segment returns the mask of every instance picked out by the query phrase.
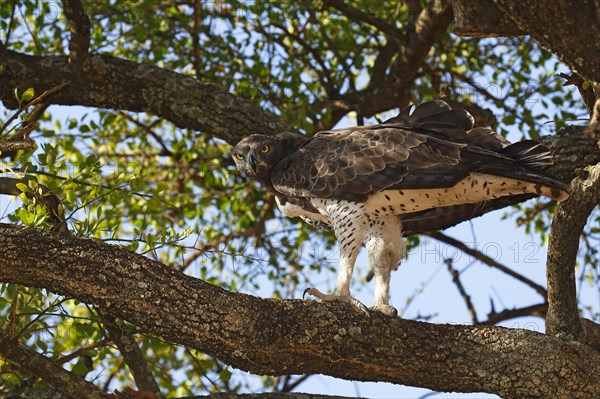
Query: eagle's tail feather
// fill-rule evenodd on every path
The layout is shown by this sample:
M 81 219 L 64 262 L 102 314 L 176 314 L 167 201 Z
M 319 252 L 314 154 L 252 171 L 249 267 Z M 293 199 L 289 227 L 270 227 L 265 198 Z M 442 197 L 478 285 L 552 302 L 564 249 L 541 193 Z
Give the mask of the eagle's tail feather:
M 553 164 L 552 155 L 548 149 L 548 148 L 536 141 L 532 140 L 522 140 L 524 141 L 517 142 L 506 147 L 501 152 L 502 154 L 514 160 L 520 164 L 534 167 L 545 166 Z

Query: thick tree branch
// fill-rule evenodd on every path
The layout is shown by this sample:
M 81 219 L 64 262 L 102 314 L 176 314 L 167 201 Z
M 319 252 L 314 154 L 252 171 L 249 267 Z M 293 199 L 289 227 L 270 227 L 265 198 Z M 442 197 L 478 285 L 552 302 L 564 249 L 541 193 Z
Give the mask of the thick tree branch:
M 95 240 L 82 239 L 8 225 L 0 224 L 0 281 L 46 288 L 58 294 L 77 298 L 131 323 L 145 331 L 208 353 L 238 368 L 260 374 L 281 375 L 307 373 L 320 373 L 348 379 L 385 381 L 426 387 L 437 390 L 496 392 L 500 396 L 554 398 L 590 398 L 600 390 L 600 354 L 587 347 L 529 331 L 484 326 L 437 325 L 375 315 L 369 319 L 345 304 L 294 300 L 261 299 L 243 294 L 235 294 L 186 275 L 144 257 Z
M 491 1 L 473 0 L 451 0 L 452 5 L 455 17 L 455 22 L 451 32 L 459 36 L 478 37 L 518 36 L 527 34 L 518 28 L 516 24 L 507 16 Z
M 271 393 L 242 394 L 230 393 L 215 393 L 208 395 L 183 397 L 178 399 L 352 399 L 347 397 L 325 395 L 305 393 L 290 393 L 275 392 Z M 67 396 L 52 388 L 29 389 L 9 388 L 4 389 L 0 387 L 0 399 L 38 399 L 42 398 L 47 399 L 73 399 Z
M 16 342 L 0 334 L 0 356 L 38 377 L 43 379 L 57 390 L 68 397 L 75 398 L 85 397 L 91 399 L 109 398 L 110 397 L 94 385 L 60 367 L 49 359 L 38 353 L 22 346 Z M 0 398 L 2 394 L 0 390 Z
M 585 344 L 593 348 L 600 353 L 600 324 L 594 322 L 588 319 L 582 318 L 581 321 L 582 332 L 580 341 Z
M 214 85 L 201 83 L 190 77 L 147 64 L 140 64 L 108 56 L 92 56 L 95 72 L 82 76 L 74 74 L 69 67 L 68 58 L 63 56 L 31 56 L 8 50 L 6 56 L 0 59 L 0 72 L 0 100 L 8 107 L 18 107 L 13 94 L 15 86 L 20 92 L 32 86 L 36 92 L 41 92 L 65 82 L 71 83 L 68 87 L 52 96 L 51 104 L 78 105 L 100 108 L 108 108 L 136 112 L 146 112 L 165 118 L 177 126 L 201 131 L 218 137 L 231 143 L 235 143 L 245 136 L 256 133 L 273 134 L 294 129 L 271 114 L 261 110 L 248 102 Z
M 571 194 L 568 200 L 561 202 L 558 206 L 555 213 L 550 234 L 547 267 L 548 295 L 549 308 L 546 319 L 546 333 L 568 340 L 578 340 L 581 334 L 581 327 L 577 303 L 575 275 L 575 269 L 580 237 L 591 211 L 600 203 L 600 163 L 582 170 L 581 176 L 573 180 Z
M 577 2 L 577 7 L 573 7 L 573 3 L 566 1 L 555 1 L 546 3 L 534 2 L 525 2 L 517 0 L 492 0 L 510 19 L 512 19 L 520 30 L 525 31 L 572 69 L 588 80 L 600 83 L 600 58 L 589 55 L 600 53 L 600 26 L 598 22 L 598 4 L 596 0 L 585 0 Z M 557 16 L 561 16 L 561 23 L 557 24 Z M 575 42 L 570 38 L 577 37 Z
M 90 20 L 86 13 L 80 0 L 63 0 L 62 3 L 66 19 L 67 19 L 71 36 L 69 43 L 69 62 L 73 68 L 73 72 L 77 72 L 85 68 L 89 63 L 90 28 Z

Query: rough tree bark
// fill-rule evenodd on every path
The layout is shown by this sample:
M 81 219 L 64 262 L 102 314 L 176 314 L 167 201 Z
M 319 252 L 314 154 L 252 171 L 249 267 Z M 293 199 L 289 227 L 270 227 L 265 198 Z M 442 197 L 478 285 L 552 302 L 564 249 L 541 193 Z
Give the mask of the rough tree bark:
M 546 333 L 568 340 L 579 340 L 582 332 L 582 327 L 579 321 L 579 315 L 577 299 L 575 294 L 576 288 L 575 268 L 580 237 L 590 214 L 600 201 L 600 163 L 581 170 L 581 175 L 574 179 L 569 199 L 559 204 L 555 213 L 550 234 L 547 266 L 548 297 L 549 307 L 546 319 Z M 573 295 L 564 295 L 571 292 Z
M 530 35 L 572 69 L 586 79 L 600 83 L 600 58 L 596 55 L 600 53 L 600 26 L 598 22 L 600 15 L 600 3 L 596 0 L 581 0 L 576 3 L 564 0 L 550 1 L 490 0 L 492 1 L 452 0 L 454 14 L 458 17 L 452 32 L 460 35 L 480 37 Z
M 58 294 L 77 298 L 134 324 L 144 331 L 210 354 L 235 367 L 257 374 L 280 375 L 302 373 L 320 373 L 347 379 L 390 382 L 427 387 L 435 390 L 471 392 L 476 391 L 491 392 L 510 397 L 571 398 L 590 398 L 600 392 L 600 353 L 587 346 L 530 331 L 487 326 L 438 325 L 375 315 L 369 319 L 345 304 L 294 300 L 260 299 L 249 295 L 233 293 L 191 277 L 137 254 L 95 240 L 78 238 L 9 225 L 0 224 L 0 281 L 46 288 Z
M 7 50 L 0 61 L 0 100 L 7 106 L 17 108 L 17 103 L 14 94 L 15 87 L 21 92 L 32 86 L 36 93 L 41 93 L 65 82 L 71 83 L 64 89 L 52 96 L 52 104 L 65 105 L 79 105 L 100 108 L 108 108 L 138 112 L 146 112 L 165 118 L 178 127 L 208 132 L 230 143 L 235 143 L 245 136 L 259 132 L 269 134 L 296 130 L 273 115 L 214 85 L 200 82 L 193 78 L 151 65 L 137 63 L 109 56 L 92 56 L 91 61 L 94 66 L 93 71 L 85 74 L 73 73 L 67 56 L 33 56 Z
M 347 397 L 302 393 L 285 393 L 280 392 L 276 393 L 241 394 L 229 393 L 216 393 L 208 395 L 184 397 L 178 399 L 351 399 Z M 36 390 L 16 390 L 12 389 L 3 391 L 0 387 L 0 399 L 73 399 L 69 396 L 65 395 L 53 388 L 44 388 Z M 361 399 L 359 398 L 351 398 L 354 399 Z

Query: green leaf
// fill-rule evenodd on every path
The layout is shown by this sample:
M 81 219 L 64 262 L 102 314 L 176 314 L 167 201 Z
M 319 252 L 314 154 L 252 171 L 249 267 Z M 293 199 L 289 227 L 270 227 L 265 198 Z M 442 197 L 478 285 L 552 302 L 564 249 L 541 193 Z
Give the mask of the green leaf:
M 22 183 L 17 183 L 16 186 L 22 193 L 26 193 L 31 191 L 29 187 L 26 184 Z
M 587 91 L 591 88 L 592 84 L 590 81 L 586 80 L 582 83 L 582 88 Z
M 220 379 L 224 382 L 229 382 L 231 378 L 232 374 L 230 370 L 228 369 L 222 369 L 220 373 Z
M 86 364 L 84 357 L 80 357 L 76 364 L 73 367 L 72 372 L 76 375 L 80 377 L 85 377 L 88 373 L 90 371 Z
M 34 98 L 35 94 L 34 89 L 32 88 L 28 88 L 21 96 L 21 102 L 29 102 Z
M 20 208 L 15 211 L 15 213 L 18 218 L 18 219 L 22 221 L 24 225 L 29 226 L 33 224 L 35 219 L 35 215 L 25 209 L 21 208 Z

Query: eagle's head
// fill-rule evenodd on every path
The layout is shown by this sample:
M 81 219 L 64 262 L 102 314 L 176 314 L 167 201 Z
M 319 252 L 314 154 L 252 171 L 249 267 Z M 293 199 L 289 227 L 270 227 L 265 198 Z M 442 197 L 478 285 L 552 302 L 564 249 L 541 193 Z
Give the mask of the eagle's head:
M 270 179 L 272 168 L 280 161 L 289 154 L 288 144 L 286 140 L 279 136 L 271 136 L 256 134 L 246 137 L 236 144 L 232 151 L 232 156 L 235 162 L 237 169 L 249 178 L 256 180 L 270 187 Z

